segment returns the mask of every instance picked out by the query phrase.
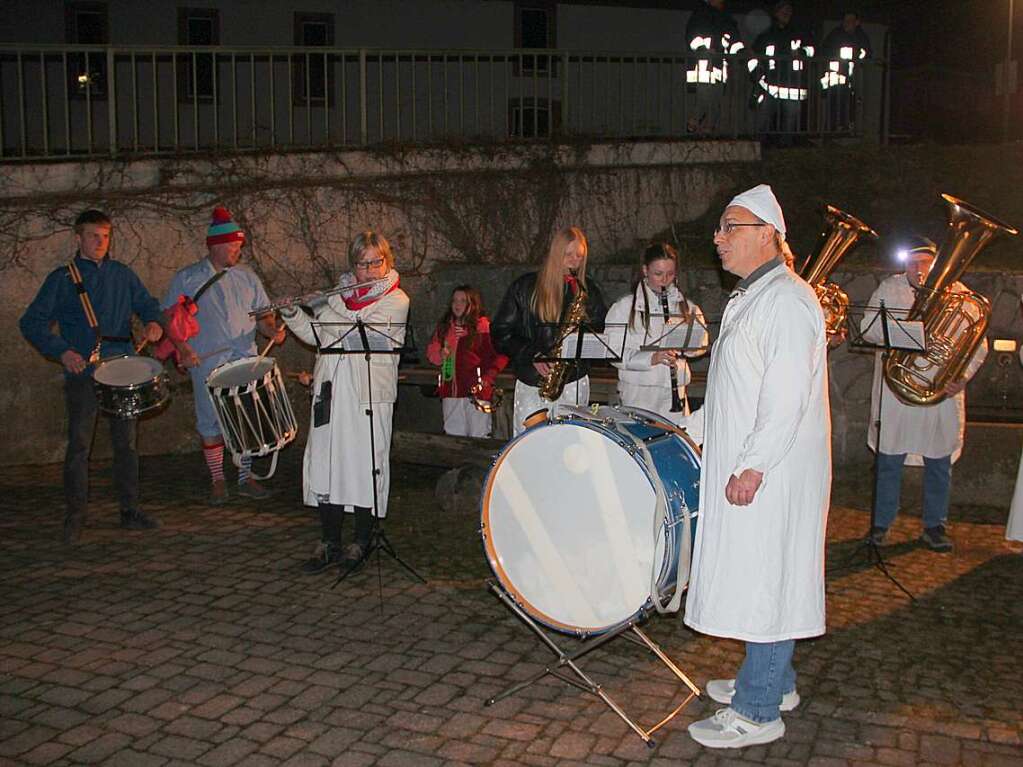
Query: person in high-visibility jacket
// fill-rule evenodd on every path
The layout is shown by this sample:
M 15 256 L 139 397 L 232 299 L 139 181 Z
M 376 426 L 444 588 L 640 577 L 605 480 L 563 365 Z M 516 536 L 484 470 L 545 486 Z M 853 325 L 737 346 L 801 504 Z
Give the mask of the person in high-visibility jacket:
M 800 128 L 802 107 L 808 96 L 807 81 L 807 66 L 815 51 L 810 33 L 792 24 L 793 8 L 789 0 L 780 0 L 773 8 L 771 27 L 756 38 L 753 47 L 753 54 L 748 63 L 749 70 L 754 83 L 753 99 L 758 109 L 757 129 L 759 134 L 774 136 L 778 144 L 789 145 Z
M 825 93 L 828 106 L 828 128 L 832 131 L 847 131 L 853 128 L 856 77 L 858 70 L 857 65 L 871 56 L 871 45 L 856 13 L 849 12 L 844 15 L 843 20 L 825 39 L 822 46 L 822 53 L 826 60 L 825 68 L 820 80 L 821 87 Z
M 739 53 L 744 47 L 736 22 L 725 10 L 725 0 L 706 0 L 691 15 L 686 28 L 687 53 L 686 72 L 687 93 L 695 97 L 689 108 L 688 128 L 690 132 L 713 133 L 721 126 L 723 93 L 729 76 L 729 57 Z

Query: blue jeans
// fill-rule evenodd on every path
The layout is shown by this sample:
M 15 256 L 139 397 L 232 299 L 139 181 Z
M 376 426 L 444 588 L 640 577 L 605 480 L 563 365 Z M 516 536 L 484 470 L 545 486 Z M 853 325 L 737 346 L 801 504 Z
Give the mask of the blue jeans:
M 745 719 L 758 723 L 770 722 L 780 718 L 779 708 L 784 694 L 794 691 L 796 687 L 796 674 L 792 664 L 795 640 L 785 640 L 776 642 L 764 643 L 747 642 L 745 659 L 736 677 L 734 695 L 730 707 Z
M 905 454 L 887 454 L 879 452 L 877 456 L 876 474 L 874 526 L 885 529 L 889 528 L 894 520 L 898 511 Z M 948 515 L 951 479 L 951 455 L 940 458 L 924 458 L 923 503 L 923 528 L 930 528 L 945 524 Z

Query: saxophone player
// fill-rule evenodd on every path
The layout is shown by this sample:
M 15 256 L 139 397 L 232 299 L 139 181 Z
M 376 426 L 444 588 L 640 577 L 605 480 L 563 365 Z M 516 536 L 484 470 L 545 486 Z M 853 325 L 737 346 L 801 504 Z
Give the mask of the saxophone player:
M 954 548 L 945 528 L 949 507 L 952 464 L 962 452 L 965 425 L 965 385 L 979 368 L 987 355 L 987 343 L 984 339 L 970 360 L 961 378 L 945 385 L 946 399 L 931 405 L 908 404 L 896 396 L 886 378 L 882 391 L 883 403 L 879 403 L 880 380 L 883 375 L 883 359 L 879 352 L 875 358 L 868 446 L 877 453 L 874 515 L 869 537 L 877 546 L 883 544 L 889 528 L 896 516 L 899 505 L 903 465 L 924 466 L 923 493 L 923 529 L 921 540 L 931 551 L 948 552 Z M 913 239 L 900 256 L 905 262 L 905 271 L 884 279 L 871 296 L 861 324 L 864 339 L 873 343 L 881 343 L 883 331 L 876 318 L 881 301 L 896 320 L 905 318 L 934 263 L 937 247 L 931 240 L 922 237 Z M 959 281 L 952 286 L 953 291 L 964 292 L 968 289 Z M 880 444 L 878 438 L 878 411 L 883 414 Z
M 587 405 L 589 397 L 588 362 L 569 363 L 562 370 L 557 363 L 542 362 L 538 357 L 556 355 L 559 336 L 573 328 L 579 315 L 585 314 L 584 321 L 596 331 L 601 329 L 607 309 L 600 287 L 586 275 L 588 249 L 586 237 L 578 227 L 559 230 L 554 236 L 547 255 L 539 270 L 519 277 L 508 289 L 492 322 L 491 332 L 496 351 L 508 357 L 516 378 L 514 401 L 513 429 L 515 437 L 524 430 L 524 419 L 532 412 L 558 404 Z M 552 376 L 561 376 L 552 386 Z

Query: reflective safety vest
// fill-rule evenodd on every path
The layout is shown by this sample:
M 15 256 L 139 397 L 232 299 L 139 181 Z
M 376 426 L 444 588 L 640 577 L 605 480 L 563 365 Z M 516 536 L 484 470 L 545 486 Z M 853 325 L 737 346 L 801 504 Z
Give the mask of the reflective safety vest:
M 840 26 L 828 35 L 823 46 L 823 53 L 828 59 L 824 73 L 820 79 L 820 83 L 823 90 L 839 86 L 851 86 L 857 62 L 864 60 L 870 55 L 868 39 L 861 28 L 852 33 L 847 32 Z
M 755 54 L 748 62 L 749 71 L 757 86 L 757 101 L 762 102 L 768 97 L 785 101 L 805 101 L 808 97 L 806 74 L 807 60 L 814 56 L 815 50 L 810 39 L 788 28 L 782 29 L 773 27 L 758 37 L 753 49 Z
M 691 84 L 702 84 L 719 85 L 728 81 L 728 62 L 725 57 L 737 54 L 745 47 L 739 38 L 738 29 L 733 19 L 725 13 L 707 6 L 702 6 L 692 15 L 686 31 L 690 53 L 703 54 L 696 57 L 690 56 L 686 74 L 686 83 Z

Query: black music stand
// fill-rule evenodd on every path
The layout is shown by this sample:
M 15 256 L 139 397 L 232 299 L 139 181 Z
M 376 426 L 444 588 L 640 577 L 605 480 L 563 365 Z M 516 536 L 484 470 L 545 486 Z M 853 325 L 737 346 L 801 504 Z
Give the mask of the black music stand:
M 580 323 L 576 329 L 565 338 L 560 349 L 552 349 L 535 357 L 534 361 L 548 363 L 565 362 L 577 367 L 581 361 L 595 361 L 622 362 L 627 331 L 626 323 L 601 323 L 604 332 L 597 331 L 592 324 L 584 321 Z M 541 323 L 540 326 L 550 328 L 557 334 L 560 327 L 560 323 Z M 576 404 L 581 407 L 586 407 L 589 403 L 578 403 L 579 377 L 575 381 L 576 389 Z M 608 328 L 621 330 L 621 339 L 614 338 Z
M 705 322 L 701 320 L 694 314 L 689 315 L 688 321 L 685 321 L 681 314 L 671 314 L 665 324 L 663 333 L 655 338 L 649 339 L 647 343 L 640 346 L 640 351 L 646 352 L 669 351 L 676 351 L 681 353 L 685 356 L 695 352 L 705 353 L 709 347 L 709 331 Z M 686 394 L 684 405 L 680 413 L 684 414 L 688 412 L 688 399 Z
M 319 354 L 362 354 L 366 362 L 368 404 L 364 414 L 368 417 L 373 498 L 372 515 L 372 526 L 369 544 L 357 562 L 341 571 L 331 588 L 361 569 L 373 554 L 377 554 L 378 579 L 381 579 L 379 552 L 382 551 L 389 556 L 416 580 L 426 583 L 424 578 L 398 555 L 383 528 L 379 505 L 377 482 L 380 471 L 376 464 L 375 447 L 375 418 L 373 408 L 372 383 L 372 356 L 379 354 L 401 354 L 404 344 L 390 334 L 396 330 L 405 330 L 406 323 L 366 323 L 358 319 L 353 323 L 331 322 L 312 320 L 311 325 Z M 320 330 L 326 327 L 343 328 L 335 340 L 325 344 L 321 341 Z
M 866 555 L 868 564 L 874 566 L 915 603 L 916 597 L 890 572 L 889 567 L 873 537 L 876 509 L 876 478 L 881 452 L 885 385 L 884 368 L 890 353 L 895 350 L 905 350 L 926 354 L 926 340 L 921 322 L 907 319 L 907 310 L 889 310 L 882 299 L 879 306 L 863 306 L 864 313 L 876 310 L 875 316 L 862 331 L 851 335 L 850 346 L 854 348 L 881 352 L 881 372 L 877 389 L 878 405 L 878 415 L 874 425 L 877 430 L 875 449 L 875 489 L 870 511 L 870 528 L 865 539 L 850 556 L 847 565 L 851 565 L 862 553 Z M 867 340 L 866 335 L 881 330 L 881 342 Z M 850 317 L 847 321 L 850 331 L 855 330 Z

